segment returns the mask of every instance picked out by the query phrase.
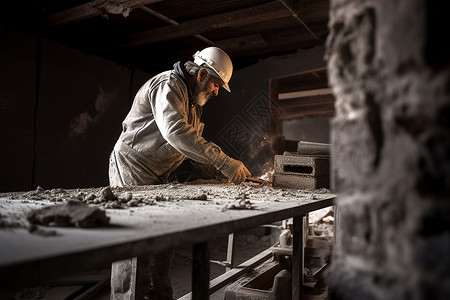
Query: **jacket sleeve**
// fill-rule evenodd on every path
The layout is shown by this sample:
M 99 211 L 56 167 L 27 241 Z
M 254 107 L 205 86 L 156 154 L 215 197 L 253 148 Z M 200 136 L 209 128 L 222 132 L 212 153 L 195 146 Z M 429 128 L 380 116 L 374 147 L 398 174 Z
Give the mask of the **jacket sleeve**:
M 162 81 L 149 91 L 149 100 L 154 114 L 154 118 L 162 136 L 167 142 L 177 150 L 189 158 L 195 161 L 214 165 L 216 168 L 221 169 L 230 159 L 216 144 L 206 141 L 196 129 L 192 125 L 188 123 L 188 116 L 189 112 L 186 110 L 188 98 L 186 94 L 177 83 L 170 81 Z

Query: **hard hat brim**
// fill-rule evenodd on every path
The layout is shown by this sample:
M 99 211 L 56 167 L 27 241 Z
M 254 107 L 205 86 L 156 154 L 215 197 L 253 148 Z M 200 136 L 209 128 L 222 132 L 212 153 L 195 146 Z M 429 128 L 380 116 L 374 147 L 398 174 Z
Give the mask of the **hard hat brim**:
M 215 68 L 204 59 L 202 57 L 198 56 L 199 51 L 197 51 L 197 53 L 193 55 L 194 59 L 194 63 L 200 66 L 201 67 L 204 65 L 208 66 L 211 70 L 213 70 L 216 76 L 224 82 L 222 86 L 224 89 L 231 93 L 231 90 L 228 84 L 223 77 L 219 74 Z
M 203 62 L 202 65 L 200 65 L 201 68 L 203 64 L 207 66 L 213 71 L 214 71 L 215 74 L 217 78 L 221 79 L 223 83 L 222 87 L 226 90 L 231 93 L 231 90 L 227 82 L 225 82 L 223 78 L 220 75 L 212 66 L 205 62 Z
M 225 83 L 225 81 L 222 87 L 226 90 L 231 93 L 231 91 L 229 87 L 228 83 Z

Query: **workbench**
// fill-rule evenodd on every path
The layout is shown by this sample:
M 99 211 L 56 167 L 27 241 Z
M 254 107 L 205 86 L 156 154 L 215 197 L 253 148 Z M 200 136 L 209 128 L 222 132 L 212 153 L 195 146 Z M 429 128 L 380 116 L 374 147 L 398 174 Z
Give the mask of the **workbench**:
M 173 184 L 131 188 L 111 189 L 116 193 L 132 193 L 136 199 L 152 199 L 151 204 L 120 209 L 106 209 L 111 225 L 98 228 L 55 227 L 56 236 L 43 236 L 31 234 L 22 226 L 0 227 L 0 282 L 4 287 L 21 282 L 39 282 L 43 277 L 78 271 L 110 266 L 112 262 L 139 256 L 150 253 L 155 253 L 187 244 L 193 245 L 192 299 L 208 299 L 210 293 L 209 286 L 209 258 L 208 241 L 233 233 L 282 220 L 293 218 L 293 299 L 300 299 L 301 280 L 303 272 L 303 218 L 308 212 L 333 205 L 334 195 L 323 191 L 305 191 L 286 189 L 279 189 L 252 183 L 244 183 L 240 185 L 208 184 Z M 0 210 L 4 218 L 9 214 L 16 214 L 14 218 L 19 219 L 33 208 L 54 204 L 47 196 L 42 199 L 30 198 L 30 193 L 0 194 Z M 235 202 L 241 198 L 252 204 L 246 209 L 232 209 Z M 193 200 L 192 193 L 202 194 L 201 200 Z M 84 189 L 77 189 L 65 194 L 80 194 Z M 86 194 L 100 191 L 92 188 Z

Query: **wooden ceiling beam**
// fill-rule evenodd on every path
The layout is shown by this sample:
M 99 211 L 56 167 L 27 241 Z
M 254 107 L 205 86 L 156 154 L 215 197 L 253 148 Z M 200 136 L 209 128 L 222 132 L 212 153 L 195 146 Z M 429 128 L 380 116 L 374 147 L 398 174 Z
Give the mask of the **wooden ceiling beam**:
M 315 38 L 319 40 L 321 40 L 305 23 L 298 15 L 294 9 L 291 3 L 288 3 L 288 1 L 282 0 L 280 0 L 287 9 L 291 12 L 293 17 L 298 20 L 300 24 L 306 28 L 311 35 Z
M 269 21 L 286 17 L 291 16 L 291 12 L 278 2 L 273 2 L 235 11 L 212 16 L 205 17 L 183 22 L 178 25 L 167 26 L 133 34 L 129 36 L 126 42 L 119 47 L 131 47 L 160 42 L 183 37 L 191 36 L 213 30 L 228 27 L 235 27 Z
M 319 45 L 323 45 L 324 41 L 320 41 L 312 37 L 307 30 L 303 28 L 299 28 L 298 30 L 280 30 L 279 34 L 271 36 L 264 37 L 265 45 L 263 46 L 256 44 L 252 47 L 248 47 L 239 51 L 239 56 L 241 57 L 257 55 L 263 55 L 271 53 L 275 51 L 299 49 L 303 47 L 307 48 L 313 46 Z M 324 40 L 328 32 L 327 24 L 316 26 L 317 25 L 311 26 L 317 34 Z
M 125 16 L 133 9 L 146 5 L 156 3 L 164 0 L 118 0 L 107 2 L 104 0 L 95 0 L 60 12 L 59 12 L 43 17 L 41 24 L 43 28 L 48 28 L 62 26 L 80 21 L 106 13 L 115 14 L 122 14 Z
M 178 25 L 180 24 L 176 21 L 172 19 L 171 19 L 164 15 L 160 13 L 145 6 L 141 6 L 140 9 L 164 21 L 170 24 L 174 25 Z M 195 34 L 194 37 L 204 42 L 209 45 L 215 46 L 214 42 L 199 34 Z
M 252 34 L 254 35 L 249 35 L 230 39 L 218 41 L 216 43 L 217 46 L 223 49 L 228 53 L 235 53 L 243 50 L 250 49 L 257 47 L 263 47 L 267 45 L 263 38 L 261 34 Z

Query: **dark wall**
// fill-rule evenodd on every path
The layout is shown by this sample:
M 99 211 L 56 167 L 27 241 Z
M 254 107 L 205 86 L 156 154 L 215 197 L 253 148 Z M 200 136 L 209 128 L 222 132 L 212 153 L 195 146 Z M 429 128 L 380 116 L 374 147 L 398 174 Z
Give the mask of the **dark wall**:
M 325 66 L 323 47 L 317 47 L 306 50 L 300 50 L 295 54 L 277 57 L 272 57 L 261 61 L 257 64 L 234 72 L 230 82 L 231 94 L 222 89 L 218 96 L 206 104 L 203 115 L 203 119 L 206 124 L 204 134 L 206 138 L 214 141 L 229 155 L 244 162 L 254 176 L 260 176 L 272 168 L 271 161 L 273 157 L 270 149 L 269 126 L 269 82 L 272 78 L 314 69 Z
M 329 143 L 329 137 L 330 125 L 329 127 L 330 118 L 322 116 L 309 116 L 298 119 L 290 120 L 282 122 L 282 133 L 286 140 L 305 141 L 315 142 L 322 143 Z
M 20 35 L 3 27 L 0 27 L 0 126 L 1 161 L 0 186 L 2 191 L 13 190 L 23 190 L 31 188 L 33 173 L 33 157 L 34 125 L 36 90 L 36 52 L 37 42 L 36 38 Z
M 0 186 L 0 191 L 33 190 L 39 185 L 46 189 L 103 186 L 108 185 L 108 157 L 121 130 L 121 123 L 127 112 L 138 89 L 150 76 L 137 70 L 132 70 L 108 60 L 78 51 L 47 40 L 39 40 L 2 26 L 0 32 L 0 57 L 2 77 L 0 84 L 1 118 L 2 129 L 0 134 L 2 167 Z M 268 134 L 269 119 L 268 110 L 269 104 L 268 91 L 270 78 L 299 72 L 324 66 L 323 47 L 318 47 L 291 55 L 266 59 L 251 67 L 235 71 L 230 82 L 232 93 L 221 90 L 220 95 L 205 106 L 203 120 L 206 124 L 204 135 L 221 146 L 227 154 L 244 161 L 255 175 L 262 175 L 268 167 L 266 163 L 271 157 Z
M 2 80 L 0 81 L 1 121 L 2 126 L 0 155 L 3 162 L 1 172 L 0 191 L 8 191 L 34 189 L 38 185 L 47 188 L 61 187 L 66 188 L 101 186 L 108 185 L 107 167 L 109 154 L 121 130 L 121 123 L 130 106 L 131 98 L 148 76 L 138 71 L 134 71 L 110 61 L 80 52 L 47 40 L 40 41 L 35 38 L 26 36 L 2 26 L 1 35 L 0 59 L 2 67 Z

